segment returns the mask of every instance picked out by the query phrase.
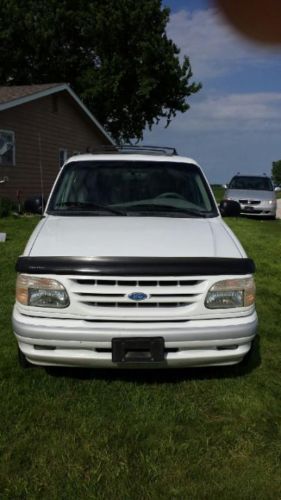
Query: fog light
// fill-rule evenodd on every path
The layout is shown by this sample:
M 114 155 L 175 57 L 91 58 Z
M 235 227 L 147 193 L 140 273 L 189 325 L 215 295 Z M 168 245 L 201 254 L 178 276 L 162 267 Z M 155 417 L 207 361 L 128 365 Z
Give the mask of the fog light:
M 35 350 L 55 350 L 56 348 L 57 347 L 42 345 L 35 345 L 33 346 Z
M 221 351 L 224 350 L 234 350 L 238 349 L 238 345 L 227 345 L 225 346 L 221 346 L 217 347 L 217 350 Z

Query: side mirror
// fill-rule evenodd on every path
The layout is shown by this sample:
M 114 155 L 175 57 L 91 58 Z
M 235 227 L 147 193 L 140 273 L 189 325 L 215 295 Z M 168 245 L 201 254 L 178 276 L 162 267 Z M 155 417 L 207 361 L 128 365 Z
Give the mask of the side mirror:
M 45 201 L 41 195 L 37 195 L 27 199 L 24 204 L 24 211 L 27 212 L 34 214 L 38 214 L 42 215 L 45 205 Z
M 281 191 L 281 187 L 280 186 L 276 186 L 274 190 L 276 192 L 280 192 Z
M 227 184 L 223 184 L 222 186 L 225 190 L 226 188 L 227 190 L 228 186 Z
M 220 212 L 223 217 L 236 217 L 240 215 L 241 208 L 239 203 L 233 200 L 222 200 L 220 203 L 219 208 Z

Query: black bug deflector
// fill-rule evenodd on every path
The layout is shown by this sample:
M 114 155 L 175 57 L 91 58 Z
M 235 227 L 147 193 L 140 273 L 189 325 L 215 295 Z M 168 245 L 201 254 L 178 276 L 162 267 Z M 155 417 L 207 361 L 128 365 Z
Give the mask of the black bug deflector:
M 80 275 L 127 276 L 187 276 L 238 275 L 251 274 L 255 272 L 255 265 L 252 259 L 248 258 L 238 258 L 204 257 L 200 258 L 194 257 L 189 258 L 181 257 L 172 258 L 168 257 L 78 257 L 19 257 L 16 266 L 16 271 L 21 273 L 34 274 Z

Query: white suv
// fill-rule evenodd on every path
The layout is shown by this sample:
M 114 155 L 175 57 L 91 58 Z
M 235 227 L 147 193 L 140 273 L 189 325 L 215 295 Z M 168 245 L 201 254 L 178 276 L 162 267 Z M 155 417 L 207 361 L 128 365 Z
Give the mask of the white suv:
M 250 349 L 257 329 L 255 306 L 254 263 L 246 255 L 240 243 L 222 219 L 207 181 L 195 160 L 171 154 L 166 149 L 157 153 L 127 154 L 121 153 L 80 155 L 69 159 L 59 173 L 48 201 L 43 218 L 33 232 L 22 256 L 18 258 L 16 301 L 13 313 L 13 326 L 19 347 L 19 359 L 22 364 L 117 368 L 185 367 L 189 366 L 228 365 L 240 362 Z M 235 203 L 229 201 L 230 213 Z

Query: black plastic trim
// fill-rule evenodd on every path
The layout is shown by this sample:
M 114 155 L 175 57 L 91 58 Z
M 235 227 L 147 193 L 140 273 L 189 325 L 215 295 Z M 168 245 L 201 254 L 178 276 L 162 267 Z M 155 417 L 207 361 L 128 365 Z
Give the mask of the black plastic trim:
M 114 276 L 187 276 L 230 275 L 241 275 L 255 273 L 255 265 L 252 259 L 246 258 L 224 258 L 216 257 L 212 258 L 206 257 L 199 258 L 195 257 L 188 258 L 182 257 L 177 257 L 173 258 L 167 257 L 99 257 L 95 258 L 75 257 L 19 257 L 16 266 L 16 271 L 21 273 L 36 274 L 81 275 Z

